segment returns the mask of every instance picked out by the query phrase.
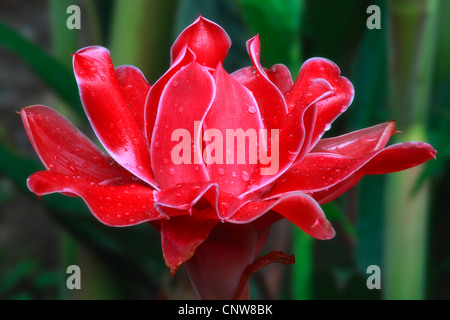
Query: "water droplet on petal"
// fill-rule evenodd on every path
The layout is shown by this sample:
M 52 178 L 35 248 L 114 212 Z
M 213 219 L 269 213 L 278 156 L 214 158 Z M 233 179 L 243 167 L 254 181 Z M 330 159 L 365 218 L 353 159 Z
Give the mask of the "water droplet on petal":
M 242 175 L 242 179 L 247 182 L 250 180 L 250 177 L 248 172 L 247 171 L 243 171 L 241 177 Z
M 175 169 L 174 168 L 170 168 L 169 170 L 169 174 L 173 176 L 175 173 Z
M 225 174 L 225 170 L 223 168 L 219 168 L 218 171 L 220 175 L 224 175 Z
M 177 87 L 178 85 L 178 81 L 173 81 L 172 85 L 174 86 L 172 87 Z
M 257 110 L 256 106 L 252 105 L 251 104 L 248 108 L 248 112 L 252 114 L 254 114 L 258 111 Z
M 295 161 L 297 157 L 297 152 L 289 151 L 288 153 L 288 157 L 289 161 Z

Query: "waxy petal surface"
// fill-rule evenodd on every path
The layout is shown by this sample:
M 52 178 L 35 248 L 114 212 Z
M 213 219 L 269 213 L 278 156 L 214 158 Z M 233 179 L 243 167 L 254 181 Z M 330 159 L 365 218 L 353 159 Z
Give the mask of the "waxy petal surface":
M 421 142 L 406 142 L 404 143 L 399 143 L 388 147 L 379 152 L 368 164 L 361 169 L 359 173 L 364 174 L 385 174 L 405 170 L 415 166 L 417 166 L 435 157 L 437 153 L 435 149 L 429 144 Z
M 311 145 L 314 146 L 320 138 L 330 127 L 333 121 L 350 106 L 354 96 L 354 89 L 352 84 L 344 77 L 340 76 L 340 70 L 334 63 L 326 59 L 318 58 L 313 58 L 306 61 L 300 69 L 299 75 L 286 99 L 288 109 L 292 110 L 298 100 L 315 79 L 325 79 L 331 86 L 335 94 L 317 104 L 318 111 Z
M 184 182 L 203 182 L 210 181 L 202 157 L 202 148 L 201 131 L 204 119 L 213 101 L 215 92 L 214 80 L 207 70 L 195 62 L 193 62 L 176 73 L 167 84 L 162 94 L 155 126 L 152 138 L 151 149 L 152 164 L 155 177 L 158 184 L 161 188 L 169 188 Z
M 148 93 L 151 87 L 140 70 L 133 66 L 120 66 L 115 69 L 118 82 L 124 98 L 127 103 L 130 110 L 138 125 L 141 129 L 142 134 L 145 135 L 145 104 Z
M 24 125 L 29 138 L 36 152 L 39 156 L 46 169 L 52 171 L 68 175 L 76 175 L 94 182 L 100 182 L 112 179 L 128 179 L 132 177 L 130 173 L 117 164 L 112 158 L 106 155 L 88 138 L 82 133 L 68 120 L 56 111 L 46 106 L 37 105 L 22 109 L 21 114 Z
M 260 62 L 260 41 L 258 35 L 247 42 L 247 49 L 253 64 L 251 71 L 255 75 L 252 77 L 243 77 L 232 75 L 245 86 L 252 92 L 258 104 L 262 118 L 265 123 L 265 127 L 269 129 L 280 129 L 287 115 L 287 107 L 283 95 L 274 83 L 272 83 L 263 69 Z
M 195 60 L 195 56 L 191 50 L 185 47 L 180 53 L 168 71 L 153 85 L 148 94 L 145 104 L 145 136 L 150 146 L 151 143 L 159 105 L 162 93 L 170 79 L 178 72 L 181 68 L 186 66 Z
M 436 152 L 429 144 L 412 142 L 397 144 L 384 148 L 384 144 L 387 143 L 387 136 L 390 137 L 392 133 L 391 123 L 387 123 L 386 130 L 379 130 L 379 136 L 371 138 L 372 147 L 373 151 L 363 148 L 362 154 L 353 147 L 361 142 L 357 140 L 349 139 L 354 143 L 350 143 L 343 148 L 347 149 L 352 156 L 357 156 L 360 158 L 354 158 L 335 153 L 326 153 L 316 152 L 308 154 L 302 161 L 294 166 L 280 178 L 274 188 L 269 192 L 268 197 L 278 196 L 289 192 L 298 191 L 305 192 L 310 194 L 322 191 L 326 193 L 331 193 L 335 192 L 336 186 L 342 182 L 350 179 L 352 175 L 362 176 L 366 174 L 382 174 L 405 170 L 423 163 L 436 156 Z M 332 148 L 329 150 L 344 150 Z M 329 146 L 334 146 L 334 144 L 326 144 Z M 351 133 L 348 137 L 354 137 Z M 367 130 L 373 132 L 375 130 Z
M 200 16 L 193 24 L 189 26 L 178 36 L 171 49 L 172 63 L 182 50 L 187 46 L 194 52 L 197 58 L 197 62 L 202 65 L 211 68 L 215 68 L 218 64 L 223 62 L 231 45 L 231 40 L 227 33 L 223 29 L 223 28 L 211 21 Z
M 194 212 L 193 216 L 186 216 L 174 217 L 169 220 L 161 220 L 160 224 L 161 240 L 163 254 L 166 264 L 173 276 L 175 274 L 179 267 L 193 256 L 198 246 L 202 244 L 208 237 L 211 231 L 219 221 L 213 209 L 208 210 L 210 211 L 202 212 Z
M 395 121 L 391 121 L 370 127 L 332 138 L 321 139 L 311 151 L 313 153 L 317 152 L 320 153 L 333 153 L 353 158 L 358 158 L 370 152 L 379 150 L 385 147 L 392 136 L 397 132 L 395 128 Z
M 291 74 L 289 70 L 285 65 L 281 64 L 277 64 L 268 69 L 263 69 L 271 82 L 279 89 L 283 96 L 287 94 L 292 88 L 293 82 Z
M 322 240 L 334 238 L 335 232 L 319 205 L 313 198 L 301 192 L 291 192 L 272 199 L 266 198 L 266 200 L 251 202 L 245 205 L 231 217 L 226 221 L 231 223 L 244 224 L 251 222 L 259 218 L 271 210 L 275 211 L 295 224 L 305 232 L 313 237 Z
M 30 190 L 39 196 L 54 193 L 66 193 L 75 194 L 81 197 L 86 203 L 93 215 L 101 222 L 109 226 L 119 227 L 136 225 L 143 222 L 166 218 L 154 209 L 154 203 L 153 190 L 145 185 L 139 184 L 111 185 L 106 185 L 90 182 L 77 176 L 67 175 L 46 171 L 42 171 L 36 173 L 29 177 L 27 183 Z
M 310 134 L 310 130 L 314 123 L 316 116 L 316 104 L 323 99 L 326 99 L 332 92 L 327 82 L 321 80 L 313 82 L 316 84 L 309 87 L 303 98 L 296 105 L 292 112 L 288 114 L 277 138 L 272 135 L 271 139 L 277 139 L 278 150 L 271 150 L 271 163 L 269 168 L 262 168 L 266 171 L 259 171 L 259 175 L 255 176 L 255 181 L 250 188 L 249 193 L 269 184 L 279 177 L 291 167 L 298 158 L 300 154 L 301 158 L 307 152 L 305 146 L 309 146 Z M 274 166 L 274 162 L 277 162 L 277 166 Z
M 211 180 L 219 184 L 221 192 L 238 195 L 248 190 L 255 174 L 259 169 L 258 144 L 266 144 L 260 138 L 260 132 L 264 127 L 256 101 L 250 91 L 233 78 L 219 65 L 213 75 L 216 88 L 216 93 L 214 101 L 204 121 L 204 133 L 206 138 L 206 147 L 204 151 L 204 157 Z
M 75 74 L 79 89 L 83 106 L 90 122 L 98 138 L 108 152 L 118 163 L 138 177 L 156 188 L 151 168 L 150 158 L 146 142 L 137 121 L 134 117 L 121 91 L 111 60 L 109 51 L 101 47 L 88 47 L 77 52 L 74 56 L 73 62 Z
M 170 216 L 174 216 L 182 214 L 192 214 L 193 207 L 200 201 L 202 206 L 210 207 L 206 199 L 201 198 L 206 195 L 210 199 L 217 199 L 218 189 L 219 189 L 217 184 L 212 182 L 203 182 L 201 183 L 181 183 L 171 188 L 168 188 L 160 191 L 155 194 L 155 208 L 164 215 Z

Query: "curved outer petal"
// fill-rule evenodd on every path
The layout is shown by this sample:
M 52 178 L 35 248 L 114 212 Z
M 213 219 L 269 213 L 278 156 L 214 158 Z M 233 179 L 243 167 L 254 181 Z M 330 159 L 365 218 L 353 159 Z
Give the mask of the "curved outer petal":
M 337 198 L 350 189 L 360 181 L 364 176 L 356 173 L 346 179 L 335 185 L 329 188 L 326 188 L 316 192 L 314 192 L 310 195 L 321 205 L 327 203 Z
M 288 116 L 279 133 L 278 137 L 274 137 L 279 149 L 271 150 L 271 166 L 263 172 L 260 170 L 256 176 L 254 181 L 247 193 L 257 190 L 271 183 L 289 169 L 296 159 L 302 154 L 306 152 L 305 146 L 309 146 L 310 130 L 306 131 L 305 129 L 309 129 L 313 126 L 316 114 L 316 109 L 315 105 L 321 100 L 329 96 L 332 92 L 327 82 L 318 80 L 314 85 L 309 87 L 304 96 L 296 105 L 296 106 Z M 278 167 L 274 166 L 274 162 L 278 162 Z M 273 135 L 270 139 L 274 139 Z
M 276 85 L 271 82 L 260 64 L 260 43 L 259 36 L 255 36 L 255 37 L 247 41 L 247 49 L 253 64 L 251 71 L 255 75 L 252 77 L 240 77 L 239 74 L 233 76 L 245 86 L 252 92 L 258 104 L 258 106 L 266 128 L 271 129 L 280 129 L 284 122 L 287 115 L 287 107 L 283 95 Z
M 219 221 L 212 207 L 203 212 L 194 212 L 192 216 L 186 216 L 174 217 L 169 220 L 161 220 L 160 224 L 161 242 L 163 254 L 166 264 L 170 270 L 171 274 L 174 275 L 180 266 L 193 256 L 198 246 L 202 244 L 208 237 L 211 231 Z
M 73 62 L 76 79 L 78 84 L 82 102 L 89 120 L 97 136 L 110 155 L 123 167 L 156 188 L 151 168 L 150 158 L 146 142 L 141 130 L 128 105 L 122 93 L 107 49 L 100 47 L 88 47 L 77 52 L 74 56 Z
M 405 170 L 423 163 L 435 157 L 437 153 L 431 145 L 421 142 L 406 142 L 392 145 L 378 153 L 375 157 L 360 170 L 359 173 L 364 174 L 385 174 Z
M 392 136 L 397 133 L 394 120 L 389 122 L 383 123 L 377 125 L 352 132 L 339 136 L 325 139 L 321 139 L 311 151 L 312 153 L 316 152 L 321 153 L 333 153 L 353 158 L 358 158 L 365 154 L 379 150 L 385 147 Z
M 210 199 L 217 199 L 219 188 L 217 184 L 212 182 L 192 183 L 187 182 L 185 183 L 181 183 L 171 188 L 165 189 L 155 193 L 155 208 L 164 215 L 173 216 L 185 214 L 192 214 L 193 206 L 197 204 L 205 194 Z
M 326 219 L 325 215 L 317 202 L 311 197 L 301 192 L 293 192 L 284 194 L 279 197 L 271 199 L 267 198 L 264 200 L 247 203 L 237 212 L 231 218 L 227 218 L 227 222 L 241 224 L 245 224 L 257 219 L 271 210 L 277 212 L 295 224 L 305 232 L 315 238 L 322 240 L 330 239 L 335 236 L 335 232 L 330 222 Z
M 207 169 L 211 180 L 219 184 L 221 192 L 238 195 L 248 190 L 255 174 L 259 170 L 258 155 L 258 143 L 265 143 L 260 140 L 260 132 L 264 127 L 256 102 L 252 94 L 242 85 L 233 78 L 219 65 L 213 75 L 216 87 L 216 93 L 214 101 L 204 121 L 204 133 L 210 141 L 206 141 L 206 147 L 204 153 L 204 159 L 207 164 Z
M 157 116 L 158 108 L 162 93 L 170 79 L 183 67 L 194 61 L 196 57 L 192 51 L 186 47 L 180 52 L 180 53 L 168 71 L 153 85 L 148 94 L 145 104 L 145 136 L 149 145 L 151 144 L 154 128 Z
M 27 133 L 32 145 L 46 169 L 52 171 L 68 175 L 76 175 L 94 182 L 100 182 L 112 179 L 129 179 L 133 176 L 120 166 L 110 157 L 101 152 L 95 144 L 78 130 L 74 125 L 56 111 L 46 106 L 35 105 L 22 109 L 21 116 Z
M 370 161 L 358 171 L 346 179 L 329 188 L 326 188 L 312 193 L 312 197 L 320 204 L 324 204 L 335 199 L 347 191 L 357 183 L 365 174 L 384 174 L 404 170 L 420 164 L 436 156 L 436 152 L 429 144 L 425 144 L 418 142 L 420 143 L 403 143 L 391 146 L 381 151 Z
M 264 70 L 268 77 L 271 82 L 276 85 L 283 95 L 285 95 L 292 89 L 293 83 L 292 77 L 290 72 L 289 70 L 285 65 L 281 64 L 275 64 L 277 65 L 273 65 L 270 69 L 264 69 Z
M 186 28 L 178 37 L 175 41 L 171 49 L 172 63 L 186 45 L 194 52 L 197 57 L 197 62 L 202 65 L 211 68 L 215 68 L 218 63 L 223 63 L 226 56 L 231 45 L 231 40 L 227 33 L 218 25 L 211 21 L 200 16 L 195 22 Z
M 285 65 L 281 64 L 277 64 L 269 68 L 263 68 L 264 73 L 266 74 L 268 78 L 280 91 L 282 95 L 286 95 L 292 88 L 293 82 L 291 74 L 289 70 Z M 245 67 L 236 71 L 231 74 L 237 81 L 243 84 L 250 83 L 255 80 L 257 76 L 254 67 Z
M 207 70 L 194 61 L 174 75 L 168 83 L 162 94 L 154 130 L 152 137 L 151 150 L 152 163 L 155 177 L 158 184 L 161 188 L 168 188 L 183 182 L 207 182 L 209 178 L 202 157 L 202 151 L 201 130 L 204 119 L 213 101 L 215 93 L 214 80 Z
M 319 78 L 324 79 L 331 85 L 335 94 L 317 104 L 317 118 L 312 139 L 311 146 L 314 146 L 320 138 L 330 127 L 332 122 L 343 112 L 347 109 L 353 100 L 354 94 L 354 89 L 352 83 L 345 78 L 340 76 L 340 70 L 334 63 L 326 59 L 320 58 L 313 58 L 306 61 L 300 69 L 299 75 L 292 88 L 289 94 L 286 95 L 286 100 L 289 111 L 293 109 L 297 101 L 303 94 L 305 88 L 309 87 L 314 80 Z
M 133 66 L 120 66 L 115 69 L 118 82 L 124 98 L 127 103 L 130 110 L 138 125 L 141 129 L 141 131 L 144 136 L 145 132 L 144 128 L 145 122 L 145 104 L 147 95 L 151 87 L 140 70 Z
M 316 151 L 333 151 L 337 153 L 314 152 L 310 153 L 300 162 L 294 166 L 280 178 L 274 188 L 268 193 L 267 197 L 279 196 L 288 192 L 299 191 L 309 193 L 314 193 L 322 191 L 326 193 L 331 188 L 330 193 L 335 193 L 338 185 L 342 182 L 347 180 L 354 174 L 358 175 L 386 173 L 403 170 L 420 164 L 434 157 L 436 152 L 430 145 L 423 143 L 401 143 L 383 149 L 389 139 L 395 132 L 395 126 L 393 122 L 383 124 L 348 134 L 341 137 L 332 138 L 320 144 L 319 148 L 315 148 Z
M 148 221 L 166 218 L 154 209 L 154 203 L 153 190 L 146 186 L 138 184 L 114 185 L 105 185 L 94 183 L 76 176 L 66 175 L 48 171 L 42 171 L 36 173 L 29 177 L 27 183 L 30 190 L 40 196 L 53 193 L 69 193 L 78 195 L 84 200 L 92 213 L 99 221 L 109 226 L 121 227 L 134 225 Z

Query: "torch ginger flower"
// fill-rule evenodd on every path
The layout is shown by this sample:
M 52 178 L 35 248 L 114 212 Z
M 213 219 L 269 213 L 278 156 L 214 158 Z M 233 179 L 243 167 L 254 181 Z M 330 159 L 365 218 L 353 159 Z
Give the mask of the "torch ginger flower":
M 152 87 L 137 68 L 128 65 L 114 68 L 108 50 L 101 47 L 87 47 L 73 54 L 73 66 L 84 109 L 95 133 L 108 154 L 104 153 L 66 119 L 51 108 L 36 105 L 22 109 L 21 114 L 26 131 L 35 150 L 46 169 L 29 177 L 28 188 L 39 196 L 57 192 L 82 198 L 96 218 L 108 226 L 123 227 L 149 222 L 160 232 L 163 257 L 172 274 L 184 263 L 199 298 L 249 298 L 248 280 L 251 273 L 271 262 L 293 263 L 293 258 L 278 251 L 258 258 L 268 237 L 270 225 L 284 217 L 316 239 L 332 239 L 336 233 L 319 206 L 338 197 L 358 182 L 364 175 L 389 173 L 410 168 L 433 158 L 437 152 L 429 145 L 418 141 L 387 146 L 389 138 L 397 132 L 393 121 L 332 138 L 320 139 L 331 124 L 352 102 L 354 95 L 353 85 L 341 75 L 339 68 L 329 60 L 314 57 L 304 63 L 295 82 L 284 64 L 264 69 L 260 62 L 260 42 L 257 35 L 246 43 L 252 66 L 229 74 L 221 67 L 231 45 L 230 38 L 220 26 L 200 16 L 195 22 L 184 30 L 172 46 L 170 68 Z M 259 149 L 254 160 L 246 152 L 256 145 Z M 244 144 L 233 143 L 241 138 Z M 230 130 L 234 134 L 230 145 Z

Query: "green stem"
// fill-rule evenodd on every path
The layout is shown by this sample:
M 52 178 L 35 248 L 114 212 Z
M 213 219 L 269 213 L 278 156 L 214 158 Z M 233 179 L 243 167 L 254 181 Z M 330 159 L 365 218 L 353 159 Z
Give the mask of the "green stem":
M 312 298 L 311 294 L 312 288 L 313 259 L 313 243 L 314 239 L 303 231 L 295 227 L 293 233 L 293 245 L 296 262 L 294 266 L 292 278 L 292 294 L 294 300 L 308 300 Z
M 171 34 L 174 11 L 175 0 L 160 1 L 158 0 L 133 0 L 131 5 L 130 1 L 122 0 L 116 0 L 112 31 L 112 35 L 110 47 L 113 60 L 116 66 L 123 64 L 133 65 L 141 69 L 149 81 L 153 82 L 159 78 L 170 63 L 169 54 L 172 39 L 166 35 Z
M 426 120 L 430 102 L 430 95 L 439 0 L 394 0 L 389 2 L 389 76 L 390 109 L 398 124 L 398 129 L 404 133 L 398 136 L 403 141 L 426 141 Z M 413 190 L 416 181 L 421 174 L 423 168 L 418 167 L 404 172 L 393 174 L 388 177 L 386 193 L 385 240 L 384 257 L 384 293 L 386 299 L 424 299 L 425 293 L 426 247 L 429 194 L 428 182 L 423 183 L 418 190 Z

